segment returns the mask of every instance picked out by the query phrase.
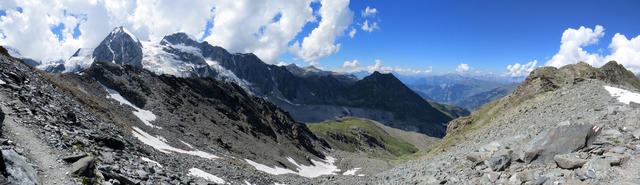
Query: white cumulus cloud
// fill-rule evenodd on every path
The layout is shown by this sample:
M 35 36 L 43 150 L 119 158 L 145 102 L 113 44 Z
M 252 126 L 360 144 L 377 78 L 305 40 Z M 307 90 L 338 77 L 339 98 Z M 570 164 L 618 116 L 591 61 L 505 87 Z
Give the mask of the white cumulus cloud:
M 353 60 L 352 62 L 348 61 L 346 61 L 343 63 L 342 68 L 347 69 L 355 69 L 359 67 L 360 67 L 360 62 L 359 64 L 358 60 Z
M 616 33 L 609 44 L 609 48 L 611 51 L 610 55 L 602 56 L 596 53 L 590 53 L 582 49 L 582 47 L 598 43 L 600 38 L 604 37 L 604 28 L 597 24 L 594 29 L 586 28 L 582 26 L 578 29 L 574 29 L 570 28 L 564 31 L 562 36 L 560 50 L 549 60 L 544 64 L 548 66 L 560 67 L 568 64 L 572 64 L 580 62 L 585 62 L 595 67 L 599 67 L 610 61 L 614 60 L 628 69 L 637 74 L 640 73 L 640 35 L 630 39 L 620 33 Z
M 470 69 L 468 64 L 462 63 L 456 67 L 456 71 L 460 73 L 466 72 L 470 70 L 468 69 Z
M 577 63 L 582 61 L 587 63 L 591 65 L 601 65 L 602 59 L 599 55 L 595 54 L 590 54 L 582 49 L 582 47 L 597 43 L 600 38 L 604 35 L 604 29 L 601 25 L 596 25 L 595 28 L 596 29 L 586 28 L 582 26 L 578 29 L 574 29 L 570 28 L 564 31 L 562 36 L 560 49 L 545 65 L 549 66 L 560 67 L 569 64 Z
M 364 31 L 371 32 L 375 30 L 375 29 L 379 29 L 378 23 L 376 22 L 372 22 L 374 23 L 369 24 L 368 20 L 365 20 L 365 21 L 362 26 L 361 29 Z
M 6 37 L 0 38 L 0 44 L 9 46 L 17 49 L 25 56 L 44 61 L 66 59 L 79 48 L 94 47 L 116 26 L 125 26 L 139 38 L 144 40 L 157 39 L 174 32 L 181 31 L 196 35 L 201 34 L 205 27 L 207 21 L 212 15 L 211 9 L 213 5 L 212 1 L 200 0 L 192 1 L 185 3 L 169 0 L 140 0 L 136 1 L 120 0 L 103 1 L 99 0 L 90 1 L 62 0 L 43 1 L 37 0 L 4 0 L 1 9 L 8 13 L 0 19 L 0 28 Z M 62 26 L 60 35 L 56 35 L 51 28 Z M 22 13 L 16 10 L 18 6 L 22 9 Z M 75 32 L 76 25 L 80 33 Z M 74 38 L 74 33 L 81 35 Z
M 353 29 L 349 32 L 349 36 L 350 38 L 354 38 L 355 35 L 357 31 L 355 28 L 351 28 Z
M 537 64 L 537 60 L 533 60 L 525 64 L 516 63 L 512 65 L 508 65 L 507 68 L 507 70 L 504 75 L 514 77 L 526 76 L 535 69 Z
M 312 61 L 322 57 L 330 55 L 339 51 L 341 46 L 341 43 L 335 43 L 337 37 L 343 35 L 348 26 L 352 24 L 354 13 L 348 8 L 349 0 L 321 0 L 322 7 L 320 7 L 319 14 L 322 18 L 317 28 L 314 29 L 308 36 L 303 39 L 302 43 L 296 42 L 289 48 L 290 52 L 306 61 Z
M 636 36 L 636 37 L 629 40 L 622 34 L 616 33 L 612 39 L 612 41 L 609 46 L 611 50 L 612 54 L 605 57 L 605 61 L 609 61 L 614 60 L 623 65 L 628 69 L 632 71 L 637 74 L 640 74 L 640 35 Z
M 366 71 L 370 73 L 377 71 L 385 73 L 389 73 L 394 72 L 401 74 L 412 75 L 427 74 L 432 72 L 432 67 L 426 70 L 411 69 L 411 68 L 394 67 L 383 65 L 381 60 L 376 59 L 374 65 L 365 66 L 361 66 L 361 63 L 357 60 L 349 61 L 345 61 L 340 69 L 336 71 L 343 72 L 349 72 L 347 73 L 362 71 Z
M 363 17 L 375 16 L 376 12 L 377 14 L 377 10 L 376 8 L 372 8 L 368 6 L 365 9 L 364 11 L 363 9 L 362 16 Z
M 133 33 L 138 39 L 156 41 L 169 34 L 177 32 L 183 32 L 227 49 L 231 52 L 252 52 L 268 63 L 277 63 L 280 55 L 289 51 L 306 61 L 314 60 L 338 52 L 341 45 L 336 42 L 337 38 L 345 34 L 345 30 L 352 24 L 353 13 L 349 8 L 349 0 L 266 0 L 262 1 L 246 0 L 213 1 L 207 0 L 195 0 L 186 2 L 169 0 L 92 0 L 88 1 L 68 0 L 52 0 L 48 1 L 32 0 L 1 0 L 0 9 L 7 13 L 0 18 L 0 44 L 16 48 L 22 55 L 39 60 L 53 60 L 66 59 L 79 48 L 88 48 L 97 46 L 112 29 L 118 26 L 123 26 Z M 319 25 L 299 43 L 288 45 L 301 33 L 304 26 L 320 20 Z M 315 2 L 320 2 L 321 8 L 315 12 L 310 5 Z M 62 29 L 58 35 L 51 29 L 60 25 Z M 213 24 L 212 28 L 207 28 L 208 23 Z M 349 36 L 356 34 L 352 31 Z M 18 11 L 19 6 L 23 12 Z

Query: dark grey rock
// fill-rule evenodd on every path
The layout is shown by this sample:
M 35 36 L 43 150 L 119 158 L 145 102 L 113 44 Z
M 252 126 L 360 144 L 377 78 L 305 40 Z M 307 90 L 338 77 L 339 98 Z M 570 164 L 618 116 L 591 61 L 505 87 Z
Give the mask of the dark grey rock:
M 6 166 L 6 172 L 8 175 L 8 181 L 14 184 L 27 185 L 33 185 L 40 184 L 37 178 L 37 173 L 33 167 L 28 163 L 27 163 L 25 157 L 21 156 L 12 150 L 1 150 L 2 156 L 4 163 L 5 168 Z
M 569 153 L 583 148 L 592 142 L 596 137 L 595 133 L 592 129 L 593 125 L 567 125 L 563 126 L 559 126 L 551 129 L 537 136 L 525 151 L 524 161 L 529 163 L 535 160 L 546 162 L 550 162 L 555 155 Z

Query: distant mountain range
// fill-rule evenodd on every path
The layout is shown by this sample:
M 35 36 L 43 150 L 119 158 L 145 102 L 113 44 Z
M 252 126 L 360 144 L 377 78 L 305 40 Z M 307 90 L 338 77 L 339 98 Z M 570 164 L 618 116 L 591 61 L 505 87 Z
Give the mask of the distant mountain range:
M 472 111 L 478 107 L 493 100 L 503 97 L 510 93 L 525 77 L 515 77 L 491 74 L 476 75 L 466 74 L 451 73 L 440 75 L 432 75 L 428 76 L 416 75 L 405 75 L 392 72 L 396 77 L 422 97 L 429 100 L 442 103 L 458 106 Z M 370 74 L 368 71 L 358 71 L 360 72 L 345 73 L 356 77 L 362 78 Z
M 408 86 L 424 98 L 439 102 L 460 106 L 469 110 L 473 110 L 480 106 L 493 100 L 501 98 L 505 96 L 515 89 L 518 83 L 512 83 L 503 80 L 501 81 L 485 80 L 490 78 L 469 77 L 456 74 L 446 74 L 448 75 L 435 76 L 431 76 L 418 79 L 409 84 Z
M 139 40 L 125 29 L 118 26 L 95 48 L 82 48 L 66 61 L 43 64 L 34 63 L 39 68 L 53 73 L 68 72 L 80 72 L 89 67 L 95 61 L 106 61 L 121 65 L 128 65 L 148 70 L 157 74 L 167 74 L 179 77 L 212 77 L 221 81 L 235 83 L 251 94 L 264 98 L 289 112 L 296 121 L 315 123 L 350 116 L 371 119 L 395 128 L 424 133 L 436 137 L 444 136 L 447 122 L 455 118 L 448 114 L 449 110 L 439 111 L 391 74 L 374 73 L 360 79 L 355 76 L 321 70 L 314 67 L 299 67 L 295 65 L 281 66 L 266 64 L 253 54 L 233 54 L 220 47 L 214 46 L 206 42 L 199 42 L 183 33 L 177 33 L 165 36 L 159 43 L 149 42 Z M 437 106 L 443 108 L 451 106 Z

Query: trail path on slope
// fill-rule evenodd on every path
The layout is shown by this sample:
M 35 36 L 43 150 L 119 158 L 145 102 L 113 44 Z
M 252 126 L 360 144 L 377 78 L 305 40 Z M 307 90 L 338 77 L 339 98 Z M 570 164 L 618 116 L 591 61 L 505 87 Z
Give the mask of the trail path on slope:
M 32 133 L 31 129 L 25 127 L 16 121 L 20 119 L 14 116 L 13 110 L 7 107 L 3 104 L 0 104 L 0 108 L 5 114 L 5 119 L 2 126 L 3 130 L 3 135 L 25 149 L 24 154 L 29 158 L 31 162 L 38 166 L 38 177 L 41 184 L 60 184 L 65 185 L 70 184 L 74 184 L 66 173 L 69 172 L 69 166 L 60 161 L 57 160 L 57 152 L 53 150 L 33 133 Z M 0 93 L 0 102 L 9 102 L 9 99 Z

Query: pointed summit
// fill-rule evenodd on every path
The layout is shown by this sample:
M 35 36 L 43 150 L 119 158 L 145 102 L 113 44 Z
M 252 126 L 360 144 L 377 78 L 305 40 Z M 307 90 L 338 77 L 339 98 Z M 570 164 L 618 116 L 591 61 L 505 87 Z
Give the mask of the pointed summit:
M 142 50 L 142 46 L 138 39 L 132 34 L 123 27 L 116 27 L 96 48 L 93 52 L 93 56 L 95 57 L 95 60 L 106 61 L 110 61 L 116 64 L 123 65 L 131 65 L 139 68 L 143 68 L 141 63 L 143 55 Z

